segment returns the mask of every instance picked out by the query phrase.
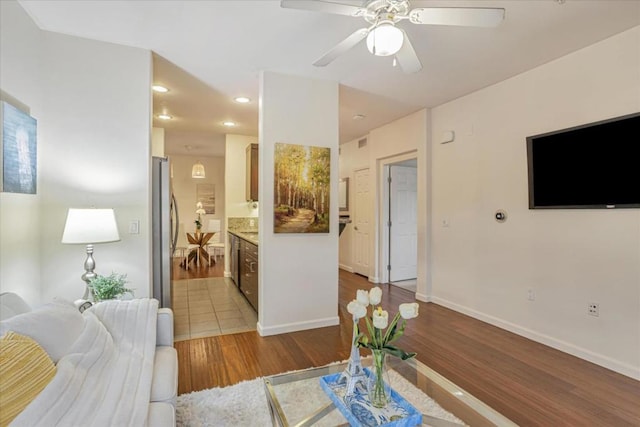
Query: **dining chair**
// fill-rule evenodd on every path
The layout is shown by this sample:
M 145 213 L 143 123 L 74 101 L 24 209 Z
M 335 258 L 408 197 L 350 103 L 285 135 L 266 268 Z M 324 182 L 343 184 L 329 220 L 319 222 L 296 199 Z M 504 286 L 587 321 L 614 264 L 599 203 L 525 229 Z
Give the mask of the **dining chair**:
M 187 237 L 187 232 L 185 232 L 185 227 L 183 223 L 179 223 L 177 247 L 175 249 L 175 253 L 179 253 L 183 260 L 185 269 L 189 270 L 189 255 L 191 251 L 199 247 L 198 245 L 189 243 Z M 199 250 L 196 253 L 196 264 L 199 260 Z
M 225 243 L 220 241 L 221 237 L 221 232 L 216 232 L 211 238 L 207 246 L 207 252 L 208 256 L 209 264 L 211 264 L 211 258 L 213 254 L 216 263 L 217 263 L 219 254 L 220 255 L 224 256 L 225 248 Z

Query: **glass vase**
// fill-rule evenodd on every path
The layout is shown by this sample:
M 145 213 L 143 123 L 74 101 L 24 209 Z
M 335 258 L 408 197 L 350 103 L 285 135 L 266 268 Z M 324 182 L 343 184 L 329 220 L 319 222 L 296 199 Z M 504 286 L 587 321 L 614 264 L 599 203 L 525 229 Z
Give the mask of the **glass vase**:
M 372 349 L 373 362 L 371 368 L 371 375 L 367 381 L 368 389 L 368 394 L 370 402 L 375 408 L 385 408 L 391 397 L 391 389 L 389 379 L 387 364 L 387 353 L 381 350 Z

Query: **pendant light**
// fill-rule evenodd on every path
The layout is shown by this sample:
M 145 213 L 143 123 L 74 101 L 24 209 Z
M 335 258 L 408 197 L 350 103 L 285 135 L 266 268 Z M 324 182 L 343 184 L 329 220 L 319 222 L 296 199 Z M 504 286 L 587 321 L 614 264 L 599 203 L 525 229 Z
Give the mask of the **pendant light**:
M 192 170 L 192 178 L 203 179 L 205 178 L 205 169 L 202 163 L 198 161 L 193 165 Z

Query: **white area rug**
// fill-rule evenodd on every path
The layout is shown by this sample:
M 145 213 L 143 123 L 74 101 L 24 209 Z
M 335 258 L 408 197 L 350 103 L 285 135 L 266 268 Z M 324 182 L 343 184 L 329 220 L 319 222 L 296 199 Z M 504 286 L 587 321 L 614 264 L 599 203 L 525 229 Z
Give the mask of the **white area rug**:
M 272 426 L 262 378 L 253 380 L 242 382 L 232 386 L 210 389 L 178 396 L 176 414 L 178 426 L 254 427 Z M 276 386 L 276 394 L 291 404 L 282 406 L 291 424 L 297 423 L 329 400 L 320 386 L 318 377 L 294 383 Z M 462 425 L 462 421 L 443 409 L 433 400 L 395 372 L 390 371 L 390 381 L 393 388 L 424 414 Z M 338 410 L 334 410 L 314 425 L 321 426 L 337 426 L 345 423 Z

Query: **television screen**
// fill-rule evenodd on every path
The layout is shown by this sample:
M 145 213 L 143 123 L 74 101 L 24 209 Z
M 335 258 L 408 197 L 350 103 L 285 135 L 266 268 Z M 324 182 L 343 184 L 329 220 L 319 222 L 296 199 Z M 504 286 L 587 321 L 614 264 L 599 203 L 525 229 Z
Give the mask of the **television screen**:
M 529 209 L 574 208 L 640 208 L 640 112 L 630 115 L 534 136 L 527 137 L 528 174 L 529 186 Z

